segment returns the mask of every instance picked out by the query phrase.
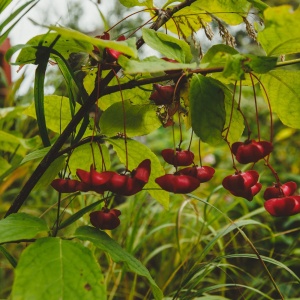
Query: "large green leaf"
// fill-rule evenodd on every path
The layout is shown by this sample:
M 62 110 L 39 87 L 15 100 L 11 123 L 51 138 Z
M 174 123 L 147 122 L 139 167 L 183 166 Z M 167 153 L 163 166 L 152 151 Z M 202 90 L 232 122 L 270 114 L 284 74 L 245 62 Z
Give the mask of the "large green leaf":
M 170 70 L 193 69 L 197 67 L 196 63 L 187 63 L 189 64 L 181 63 L 176 63 L 168 62 L 162 59 L 160 59 L 154 56 L 148 57 L 141 61 L 130 59 L 124 56 L 122 56 L 118 59 L 118 63 L 123 67 L 125 74 L 147 73 L 151 72 L 152 73 L 165 71 Z
M 268 94 L 271 104 L 272 109 L 279 117 L 283 124 L 293 128 L 300 128 L 300 76 L 299 71 L 281 70 L 273 70 L 268 73 L 261 76 L 261 80 Z
M 165 174 L 163 167 L 162 167 L 158 158 L 149 148 L 135 140 L 127 139 L 128 157 L 128 168 L 131 170 L 135 169 L 139 163 L 145 159 L 151 159 L 151 172 L 149 180 L 144 189 L 149 189 L 148 191 L 150 195 L 167 209 L 168 209 L 169 205 L 169 193 L 163 190 L 155 183 L 155 179 Z M 124 139 L 109 139 L 108 141 L 112 144 L 121 162 L 125 165 L 126 159 L 124 141 Z
M 181 63 L 189 63 L 192 59 L 192 54 L 189 45 L 184 41 L 166 34 L 152 30 L 152 29 L 143 28 L 142 32 L 145 43 L 153 49 L 159 52 L 169 58 L 176 60 Z
M 119 2 L 123 5 L 127 7 L 142 6 L 147 6 L 148 8 L 152 8 L 153 6 L 153 0 L 119 0 Z
M 225 98 L 223 89 L 220 87 L 221 83 L 211 78 L 205 77 L 201 75 L 194 74 L 190 86 L 190 92 L 189 96 L 190 100 L 190 110 L 193 130 L 204 142 L 215 145 L 223 140 L 222 135 L 226 117 L 224 99 Z
M 88 171 L 90 170 L 90 166 L 94 163 L 96 164 L 97 171 L 101 172 L 102 170 L 109 169 L 111 165 L 109 151 L 105 144 L 100 144 L 101 150 L 96 142 L 92 144 L 88 143 L 80 146 L 75 149 L 70 157 L 69 162 L 69 167 L 72 174 L 75 175 L 76 173 L 76 169 L 82 169 Z M 93 151 L 91 150 L 93 145 Z
M 65 156 L 60 156 L 52 162 L 45 172 L 44 172 L 42 176 L 38 181 L 34 188 L 35 190 L 47 187 L 51 184 L 52 181 L 57 175 L 63 169 L 65 165 L 65 160 L 66 160 Z
M 154 105 L 131 105 L 130 101 L 128 100 L 124 102 L 126 126 L 126 132 L 127 136 L 131 137 L 145 135 L 155 130 L 161 126 L 161 122 L 157 116 L 156 111 L 157 107 Z M 124 132 L 124 119 L 123 106 L 122 102 L 117 102 L 112 105 L 105 111 L 103 113 L 101 117 L 100 122 L 101 133 L 108 136 L 115 136 L 120 132 Z
M 0 157 L 0 175 L 1 175 L 11 168 L 11 166 L 8 162 L 7 160 L 2 157 Z
M 5 243 L 7 242 L 34 238 L 38 234 L 42 232 L 47 233 L 48 228 L 44 220 L 41 219 L 34 216 L 23 213 L 15 213 L 8 216 L 7 218 L 0 220 L 0 243 Z
M 175 13 L 172 17 L 166 24 L 166 28 L 171 31 L 177 35 L 179 34 L 187 37 L 198 31 L 204 25 L 212 20 L 211 16 L 204 10 L 196 6 L 196 1 L 189 6 L 184 7 Z
M 231 25 L 235 25 L 239 24 L 243 22 L 243 18 L 241 17 L 246 17 L 250 8 L 251 4 L 246 0 L 211 0 L 209 1 L 196 1 L 194 5 L 196 7 L 204 10 Z
M 53 131 L 58 133 L 62 132 L 71 120 L 72 117 L 70 107 L 69 100 L 67 97 L 55 95 L 48 95 L 44 97 L 44 105 L 45 115 L 47 127 Z M 26 114 L 36 119 L 36 115 L 35 108 L 34 104 L 32 104 L 23 112 Z
M 163 298 L 163 294 L 162 292 L 153 279 L 150 274 L 146 267 L 138 260 L 133 256 L 122 248 L 118 243 L 111 238 L 106 233 L 95 228 L 90 227 L 86 226 L 82 226 L 77 229 L 75 233 L 76 237 L 82 240 L 87 240 L 91 242 L 98 248 L 104 251 L 109 253 L 113 261 L 117 262 L 121 262 L 125 264 L 129 269 L 139 275 L 147 278 L 151 286 L 154 298 L 158 300 Z
M 78 243 L 58 238 L 41 238 L 24 250 L 21 256 L 15 271 L 15 279 L 12 291 L 12 299 L 17 300 L 29 300 L 36 299 L 51 300 L 55 299 L 76 300 L 106 300 L 106 291 L 103 276 L 96 260 L 89 249 Z
M 300 53 L 300 33 L 299 29 L 300 25 L 300 7 L 295 11 L 292 10 L 291 6 L 285 6 L 268 8 L 264 11 L 265 27 L 262 31 L 258 33 L 258 40 L 263 48 L 269 56 L 278 56 L 282 54 Z

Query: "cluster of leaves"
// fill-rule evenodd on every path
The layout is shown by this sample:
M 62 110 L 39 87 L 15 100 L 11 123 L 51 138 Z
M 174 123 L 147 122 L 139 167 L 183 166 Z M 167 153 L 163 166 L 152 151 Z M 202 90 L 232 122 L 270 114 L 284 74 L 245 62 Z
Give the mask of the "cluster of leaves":
M 234 97 L 234 87 L 238 81 L 244 87 L 252 85 L 249 75 L 253 73 L 264 88 L 262 95 L 283 124 L 294 129 L 300 129 L 299 72 L 284 67 L 298 62 L 298 59 L 279 62 L 279 56 L 299 53 L 299 9 L 293 12 L 289 6 L 269 8 L 260 0 L 250 1 L 206 1 L 189 0 L 176 2 L 168 0 L 161 9 L 154 8 L 152 1 L 119 1 L 127 7 L 143 6 L 153 22 L 152 26 L 142 25 L 136 36 L 120 41 L 91 37 L 78 31 L 58 26 L 49 26 L 47 33 L 31 38 L 26 45 L 16 45 L 7 52 L 6 57 L 9 61 L 13 54 L 20 50 L 14 63 L 18 65 L 36 64 L 34 84 L 34 101 L 28 108 L 16 107 L 9 111 L 1 108 L 0 148 L 5 155 L 1 158 L 0 179 L 4 182 L 14 182 L 17 170 L 27 165 L 31 175 L 10 207 L 5 201 L 6 215 L 0 222 L 0 244 L 31 243 L 21 254 L 18 263 L 6 246 L 0 245 L 0 250 L 15 269 L 15 277 L 12 289 L 12 299 L 45 298 L 106 299 L 108 286 L 112 292 L 116 289 L 102 273 L 91 249 L 95 248 L 108 253 L 113 262 L 123 264 L 120 274 L 130 271 L 147 280 L 147 285 L 135 283 L 133 289 L 150 294 L 156 299 L 163 299 L 163 291 L 172 297 L 186 299 L 215 293 L 219 289 L 236 288 L 239 284 L 227 282 L 224 274 L 221 281 L 204 287 L 205 277 L 220 268 L 229 277 L 237 273 L 236 267 L 229 263 L 230 259 L 258 259 L 260 272 L 269 276 L 270 284 L 265 286 L 240 284 L 240 288 L 248 289 L 257 296 L 283 298 L 285 293 L 294 293 L 278 286 L 266 263 L 284 270 L 299 284 L 300 279 L 292 269 L 271 257 L 260 255 L 243 228 L 247 226 L 260 226 L 270 233 L 270 228 L 250 218 L 263 212 L 260 207 L 233 222 L 227 215 L 234 212 L 240 202 L 234 203 L 220 213 L 217 202 L 226 198 L 219 190 L 208 192 L 204 200 L 196 194 L 187 196 L 179 208 L 170 199 L 170 194 L 160 189 L 154 179 L 166 174 L 160 159 L 153 149 L 153 145 L 142 143 L 142 136 L 150 136 L 155 132 L 170 140 L 171 128 L 162 127 L 161 111 L 169 108 L 158 106 L 149 99 L 152 92 L 152 84 L 177 83 L 184 79 L 184 85 L 180 86 L 179 117 L 175 119 L 174 131 L 184 114 L 185 129 L 194 131 L 201 141 L 216 148 L 239 141 L 244 132 L 244 117 Z M 118 195 L 71 194 L 63 198 L 60 193 L 44 210 L 58 210 L 44 219 L 19 211 L 28 196 L 34 198 L 32 188 L 48 190 L 55 197 L 49 186 L 54 177 L 74 177 L 77 169 L 89 170 L 92 164 L 106 170 L 119 168 L 119 162 L 131 171 L 144 159 L 150 159 L 152 172 L 144 191 L 122 203 L 127 213 L 135 214 L 132 221 L 128 216 L 128 224 L 133 231 L 124 249 L 104 231 L 87 226 L 86 214 L 100 205 L 118 201 Z M 174 244 L 158 244 L 144 259 L 144 263 L 163 263 L 163 251 L 170 248 L 175 255 L 174 269 L 169 273 L 162 272 L 171 280 L 157 276 L 156 283 L 148 270 L 133 254 L 139 254 L 141 245 L 158 232 L 170 227 L 176 231 Z M 226 25 L 244 24 L 249 35 L 255 37 L 256 32 L 247 19 L 251 7 L 264 20 L 263 29 L 256 23 L 257 39 L 266 55 L 262 56 L 240 53 L 233 47 L 235 42 Z M 149 197 L 160 204 L 149 204 L 149 212 L 154 205 L 158 216 L 161 206 L 177 214 L 176 225 L 156 221 L 157 227 L 148 232 L 143 219 L 145 212 L 136 202 Z M 67 95 L 44 95 L 46 72 L 53 64 L 57 66 L 67 87 Z M 8 125 L 25 114 L 36 119 L 40 138 L 35 134 L 28 138 L 12 131 Z M 202 29 L 208 39 L 213 38 L 212 24 L 216 26 L 225 43 L 212 46 L 203 54 L 200 48 L 196 54 L 191 50 L 198 31 Z M 30 1 L 13 13 L 0 28 L 1 36 L 0 42 L 6 38 L 20 14 L 33 7 L 37 1 Z M 82 69 L 84 76 L 82 82 L 70 66 L 69 59 L 73 53 L 81 53 L 86 62 Z M 229 256 L 226 247 L 235 237 L 235 231 L 253 253 L 234 252 Z M 143 59 L 138 58 L 138 50 L 144 44 L 176 63 L 151 55 Z M 186 205 L 193 207 L 196 213 L 187 213 L 189 226 L 199 226 L 199 233 L 182 225 L 183 211 Z M 121 53 L 117 61 L 109 62 L 105 60 L 106 48 Z M 176 289 L 169 286 L 170 281 L 182 272 Z M 190 252 L 193 247 L 200 252 L 194 256 L 183 255 L 184 251 Z M 204 210 L 200 213 L 195 202 L 203 204 Z M 11 0 L 0 5 L 0 11 L 4 10 Z M 240 291 L 233 298 L 244 297 Z M 119 233 L 128 234 L 123 226 Z M 77 198 L 79 204 L 70 209 Z M 184 245 L 186 235 L 189 241 L 188 246 Z M 110 261 L 110 270 L 116 267 Z M 202 237 L 208 242 L 199 243 Z M 211 198 L 216 198 L 215 203 L 210 203 Z M 223 136 L 227 129 L 226 142 Z M 160 30 L 164 26 L 167 33 Z M 115 275 L 110 274 L 112 282 Z M 217 222 L 218 230 L 213 227 Z M 4 192 L 8 185 L 3 185 Z

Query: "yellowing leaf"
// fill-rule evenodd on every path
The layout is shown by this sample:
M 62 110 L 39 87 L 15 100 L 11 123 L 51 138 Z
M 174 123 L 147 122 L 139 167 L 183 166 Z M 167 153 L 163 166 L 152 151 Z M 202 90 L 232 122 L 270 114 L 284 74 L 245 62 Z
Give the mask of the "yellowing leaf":
M 294 11 L 293 11 L 291 6 L 285 5 L 286 6 L 273 7 L 268 8 L 264 11 L 265 25 L 265 29 L 258 33 L 258 40 L 263 48 L 269 56 L 278 56 L 282 54 L 300 53 L 300 33 L 299 29 L 300 25 L 300 8 Z

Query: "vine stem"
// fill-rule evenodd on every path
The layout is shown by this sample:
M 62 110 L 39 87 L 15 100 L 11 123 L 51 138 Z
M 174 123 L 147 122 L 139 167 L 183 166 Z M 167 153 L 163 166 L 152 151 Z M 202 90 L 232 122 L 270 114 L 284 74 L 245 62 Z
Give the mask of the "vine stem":
M 92 92 L 66 127 L 59 137 L 39 164 L 19 193 L 5 215 L 5 217 L 13 213 L 16 213 L 21 207 L 38 181 L 48 168 L 53 161 L 64 144 L 80 122 L 95 103 L 99 97 L 103 96 L 103 92 L 110 82 L 114 77 L 114 72 L 110 71 L 103 79 L 97 76 L 95 83 L 95 87 Z M 186 0 L 171 9 L 169 8 L 165 11 L 161 11 L 158 15 L 157 19 L 150 27 L 150 29 L 157 30 L 161 27 L 178 11 L 192 4 L 195 0 Z M 136 44 L 137 50 L 144 44 L 144 40 L 141 37 Z M 120 70 L 120 66 L 114 71 Z M 99 90 L 101 95 L 97 95 Z

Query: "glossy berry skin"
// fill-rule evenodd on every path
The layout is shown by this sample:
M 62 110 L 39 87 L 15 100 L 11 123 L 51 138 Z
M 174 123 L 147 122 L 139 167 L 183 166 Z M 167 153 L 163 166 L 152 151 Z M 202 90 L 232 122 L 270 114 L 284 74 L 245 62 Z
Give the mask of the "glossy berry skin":
M 103 192 L 108 190 L 108 185 L 112 177 L 112 176 L 116 173 L 111 171 L 97 172 L 91 165 L 90 171 L 87 171 L 79 169 L 76 170 L 76 173 L 80 180 L 85 184 L 89 186 L 89 191 L 94 191 L 98 193 L 103 194 Z
M 175 88 L 174 85 L 165 85 L 165 86 L 158 84 L 153 84 L 154 90 L 151 94 L 149 99 L 154 101 L 156 105 L 168 105 L 172 104 L 174 95 Z
M 93 211 L 95 212 L 90 213 L 90 221 L 93 226 L 102 230 L 112 230 L 118 227 L 120 224 L 119 216 L 122 215 L 120 211 L 116 209 L 110 209 L 103 207 L 102 210 L 98 211 Z
M 155 179 L 155 181 L 163 190 L 177 194 L 183 194 L 192 192 L 200 186 L 200 182 L 198 179 L 191 176 L 183 175 L 167 174 L 162 176 Z
M 176 174 L 186 175 L 191 176 L 196 178 L 202 183 L 209 181 L 213 176 L 215 172 L 214 168 L 208 166 L 204 166 L 200 167 L 194 166 L 195 167 L 190 167 L 184 168 L 176 172 Z
M 259 175 L 256 171 L 252 170 L 248 170 L 250 171 L 242 172 L 236 172 L 236 174 L 225 177 L 222 182 L 223 187 L 229 191 L 229 192 L 235 196 L 242 197 L 250 201 L 251 201 L 256 194 L 261 190 L 262 185 L 258 182 Z
M 52 187 L 57 191 L 61 193 L 71 193 L 79 191 L 86 192 L 89 190 L 89 186 L 84 183 L 77 180 L 67 179 L 54 179 L 51 184 Z
M 278 217 L 282 217 L 291 216 L 300 213 L 300 196 L 287 196 L 285 197 L 277 198 L 273 198 L 266 201 L 265 200 L 264 206 L 267 211 L 273 216 Z
M 151 162 L 149 159 L 145 159 L 139 164 L 137 168 L 130 173 L 130 176 L 123 174 L 114 173 L 110 180 L 108 184 L 108 189 L 112 192 L 120 195 L 127 196 L 133 195 L 141 191 L 149 179 L 151 171 Z
M 286 196 L 290 196 L 294 194 L 297 188 L 297 184 L 295 182 L 291 181 L 283 184 L 274 184 L 274 186 L 270 187 L 267 188 L 264 193 L 264 199 L 267 200 L 274 198 L 278 198 Z
M 162 156 L 166 162 L 175 166 L 188 166 L 192 164 L 194 159 L 194 155 L 192 151 L 186 150 L 177 149 L 175 152 L 174 149 L 165 149 L 161 151 Z
M 258 161 L 268 155 L 272 152 L 273 148 L 272 144 L 270 142 L 264 141 L 247 140 L 244 143 L 240 142 L 233 143 L 231 148 L 232 152 L 236 157 L 237 161 L 242 164 L 253 163 L 257 162 Z

